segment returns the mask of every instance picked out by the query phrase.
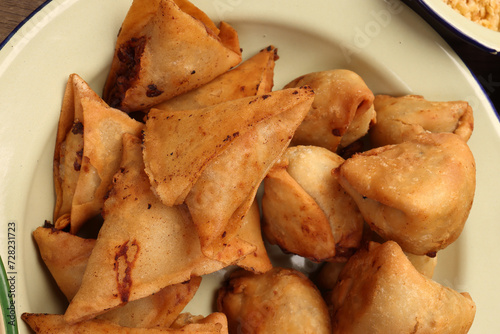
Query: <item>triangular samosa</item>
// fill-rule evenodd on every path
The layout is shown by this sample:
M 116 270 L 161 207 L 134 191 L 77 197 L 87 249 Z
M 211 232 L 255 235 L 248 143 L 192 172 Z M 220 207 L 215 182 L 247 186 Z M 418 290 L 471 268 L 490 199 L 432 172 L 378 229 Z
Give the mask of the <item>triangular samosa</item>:
M 188 112 L 151 110 L 147 119 L 144 134 L 144 160 L 148 176 L 155 192 L 166 206 L 170 206 L 186 203 L 192 216 L 200 238 L 203 253 L 210 257 L 228 263 L 222 251 L 235 236 L 241 225 L 241 218 L 245 215 L 254 199 L 258 187 L 269 169 L 287 147 L 295 130 L 305 116 L 314 98 L 314 92 L 307 87 L 278 91 L 256 97 L 243 98 Z
M 219 76 L 210 82 L 196 89 L 168 100 L 153 107 L 162 110 L 186 110 L 197 109 L 235 99 L 268 93 L 272 90 L 275 62 L 278 59 L 277 50 L 274 46 L 269 46 L 231 70 Z
M 117 41 L 110 71 L 104 87 L 103 98 L 109 105 L 128 112 L 147 109 L 157 104 L 205 84 L 238 64 L 242 60 L 237 33 L 229 24 L 221 22 L 219 29 L 215 30 L 215 26 L 206 15 L 187 1 L 157 0 L 134 0 L 123 22 Z
M 80 287 L 83 275 L 96 240 L 81 238 L 72 234 L 49 227 L 39 227 L 33 233 L 43 260 L 61 290 L 70 302 Z M 167 286 L 155 294 L 127 303 L 121 307 L 116 308 L 97 317 L 108 320 L 118 325 L 126 327 L 169 327 L 174 321 L 194 295 L 201 282 L 201 277 L 192 277 L 189 281 Z M 66 250 L 61 253 L 61 249 Z
M 159 291 L 166 286 L 187 281 L 193 276 L 199 276 L 216 271 L 224 267 L 222 263 L 208 259 L 201 252 L 200 244 L 195 228 L 187 210 L 184 206 L 167 207 L 160 202 L 150 189 L 150 183 L 144 171 L 141 149 L 141 139 L 125 133 L 124 138 L 124 153 L 120 171 L 116 174 L 104 208 L 104 221 L 83 277 L 81 287 L 71 302 L 65 314 L 66 321 L 73 323 L 92 318 L 106 311 L 124 304 L 150 295 Z M 232 261 L 238 261 L 244 254 Z
M 339 183 L 352 196 L 365 220 L 374 231 L 386 240 L 395 240 L 406 252 L 418 255 L 433 255 L 438 251 L 445 248 L 457 239 L 461 233 L 472 206 L 476 183 L 476 168 L 474 158 L 468 144 L 457 135 L 452 133 L 421 133 L 411 140 L 398 144 L 388 145 L 357 154 L 345 161 L 335 172 L 339 174 Z
M 102 101 L 78 75 L 72 74 L 69 79 L 67 91 L 64 98 L 60 119 L 54 161 L 54 178 L 57 199 L 54 216 L 56 229 L 64 229 L 69 222 L 71 228 L 71 232 L 75 234 L 87 220 L 97 215 L 101 212 L 104 199 L 112 180 L 113 175 L 118 169 L 121 160 L 122 142 L 122 134 L 127 133 L 139 135 L 143 128 L 143 124 L 129 117 L 126 113 L 108 106 Z

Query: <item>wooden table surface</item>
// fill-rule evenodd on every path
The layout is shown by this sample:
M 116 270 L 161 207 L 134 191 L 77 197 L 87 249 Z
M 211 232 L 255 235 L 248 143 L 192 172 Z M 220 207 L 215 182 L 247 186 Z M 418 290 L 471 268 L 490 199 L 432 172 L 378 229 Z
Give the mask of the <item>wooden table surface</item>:
M 482 85 L 486 94 L 489 96 L 497 111 L 500 112 L 500 55 L 495 56 L 488 54 L 474 46 L 467 43 L 450 33 L 435 20 L 424 13 L 418 6 L 414 0 L 402 0 L 409 6 L 426 19 L 426 20 L 448 43 L 457 53 Z M 4 40 L 16 27 L 19 24 L 37 8 L 45 2 L 45 0 L 0 0 L 0 42 Z

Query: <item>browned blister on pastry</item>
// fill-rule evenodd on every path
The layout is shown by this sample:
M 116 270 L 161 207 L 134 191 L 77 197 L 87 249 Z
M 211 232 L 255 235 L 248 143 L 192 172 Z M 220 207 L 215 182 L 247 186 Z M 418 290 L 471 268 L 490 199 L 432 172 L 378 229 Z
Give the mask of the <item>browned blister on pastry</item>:
M 432 255 L 455 241 L 461 233 L 470 211 L 474 197 L 476 181 L 476 170 L 474 158 L 467 144 L 459 136 L 449 133 L 424 133 L 409 141 L 398 144 L 381 147 L 358 154 L 345 161 L 337 170 L 340 176 L 339 180 L 344 189 L 354 198 L 365 220 L 373 230 L 385 239 L 397 241 L 406 252 L 421 255 Z
M 227 263 L 225 252 L 227 246 L 237 243 L 236 251 L 245 245 L 235 238 L 241 225 L 241 221 L 253 202 L 259 185 L 269 169 L 286 148 L 295 130 L 304 117 L 312 102 L 314 94 L 308 87 L 273 92 L 255 97 L 242 98 L 201 109 L 188 111 L 169 111 L 151 110 L 144 130 L 144 161 L 153 189 L 166 206 L 186 203 L 196 226 L 204 254 L 210 257 Z
M 162 204 L 151 191 L 149 181 L 144 171 L 141 148 L 141 139 L 129 135 L 124 135 L 124 154 L 120 170 L 115 176 L 112 189 L 105 203 L 104 214 L 104 222 L 89 260 L 83 277 L 81 286 L 65 313 L 65 320 L 72 323 L 92 318 L 122 305 L 151 295 L 170 285 L 187 281 L 193 276 L 199 276 L 213 272 L 223 268 L 224 264 L 207 258 L 202 254 L 198 236 L 192 221 L 186 208 L 182 206 L 168 207 Z M 246 254 L 241 254 L 234 262 Z
M 269 46 L 250 58 L 243 62 L 235 68 L 219 76 L 205 85 L 156 105 L 153 108 L 164 110 L 188 110 L 197 109 L 240 98 L 268 93 L 272 90 L 273 84 L 275 61 L 278 59 L 277 50 L 274 46 Z
M 72 74 L 69 78 L 61 112 L 54 159 L 54 179 L 56 191 L 56 203 L 54 215 L 56 229 L 64 229 L 68 223 L 72 234 L 76 233 L 86 221 L 101 213 L 105 196 L 111 183 L 114 173 L 118 170 L 122 154 L 122 134 L 127 133 L 139 135 L 143 128 L 143 124 L 132 119 L 126 114 L 119 110 L 109 107 L 95 94 L 84 80 L 76 74 Z
M 226 313 L 230 333 L 291 333 L 310 334 L 331 333 L 330 319 L 326 305 L 318 290 L 305 275 L 293 269 L 276 267 L 264 274 L 255 274 L 244 271 L 236 271 L 219 291 L 217 303 L 219 311 Z
M 372 242 L 366 249 L 362 249 L 349 260 L 340 274 L 339 279 L 328 302 L 332 308 L 333 333 L 349 333 L 356 334 L 375 333 L 437 333 L 462 334 L 467 333 L 475 317 L 476 307 L 469 294 L 465 292 L 461 293 L 441 285 L 418 272 L 410 262 L 396 242 L 389 241 L 382 244 Z
M 456 134 L 465 141 L 468 141 L 472 133 L 474 125 L 473 112 L 472 108 L 466 101 L 452 101 L 446 102 L 426 100 L 423 96 L 415 95 L 409 95 L 397 97 L 386 95 L 377 95 L 374 100 L 374 104 L 376 112 L 377 122 L 370 130 L 370 138 L 372 145 L 376 147 L 386 145 L 399 143 L 413 138 L 418 134 L 425 132 L 431 132 L 436 133 L 447 132 Z
M 205 84 L 237 64 L 242 60 L 237 33 L 229 24 L 222 22 L 219 28 L 200 10 L 187 1 L 157 0 L 135 0 L 123 22 L 117 41 L 109 74 L 104 87 L 103 98 L 111 106 L 128 112 L 148 109 L 152 106 Z
M 262 204 L 264 220 L 263 230 L 267 238 L 271 243 L 276 244 L 286 251 L 306 257 L 314 261 L 325 261 L 329 260 L 344 261 L 359 247 L 363 230 L 363 218 L 353 200 L 338 183 L 337 176 L 331 172 L 345 161 L 344 159 L 327 149 L 315 146 L 295 146 L 287 149 L 284 154 L 269 172 L 264 181 L 264 194 L 262 200 Z
M 374 113 L 372 107 L 374 95 L 359 75 L 349 70 L 338 69 L 307 74 L 298 78 L 287 84 L 285 88 L 307 85 L 315 91 L 315 99 L 307 116 L 296 132 L 292 141 L 292 145 L 311 145 L 323 147 L 336 153 L 343 136 L 347 136 L 341 146 L 345 147 L 366 134 L 370 125 L 374 120 Z M 352 122 L 353 126 L 349 129 Z

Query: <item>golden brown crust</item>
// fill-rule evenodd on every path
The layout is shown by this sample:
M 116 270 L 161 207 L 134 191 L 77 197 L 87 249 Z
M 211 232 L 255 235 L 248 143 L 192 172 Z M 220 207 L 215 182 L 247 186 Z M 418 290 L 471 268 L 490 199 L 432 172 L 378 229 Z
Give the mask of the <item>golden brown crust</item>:
M 272 90 L 273 84 L 274 70 L 275 62 L 278 58 L 277 53 L 277 49 L 273 46 L 269 46 L 231 70 L 223 74 L 206 84 L 200 87 L 156 105 L 152 108 L 164 110 L 190 110 L 197 109 L 240 98 L 268 93 Z
M 263 230 L 267 238 L 273 243 L 277 244 L 286 251 L 306 257 L 314 261 L 324 261 L 329 260 L 344 261 L 359 247 L 362 234 L 363 219 L 351 197 L 344 192 L 332 170 L 338 167 L 344 160 L 339 156 L 325 148 L 313 146 L 295 146 L 287 149 L 276 165 L 271 170 L 264 181 L 264 194 L 262 200 L 263 213 L 264 219 Z
M 117 41 L 110 71 L 104 87 L 103 98 L 109 105 L 127 112 L 148 109 L 153 106 L 204 84 L 241 62 L 241 53 L 236 31 L 227 23 L 221 24 L 220 29 L 213 31 L 207 17 L 203 14 L 200 20 L 191 15 L 193 11 L 185 12 L 176 3 L 170 0 L 135 0 L 124 21 Z M 196 13 L 202 12 L 197 8 Z
M 218 300 L 218 309 L 227 315 L 230 333 L 289 333 L 312 334 L 331 333 L 330 320 L 325 302 L 317 289 L 306 276 L 295 270 L 276 267 L 264 274 L 256 275 L 248 272 L 240 271 L 233 274 L 225 286 L 219 291 Z
M 413 266 L 397 244 L 391 240 L 383 244 L 371 243 L 367 249 L 362 249 L 349 260 L 339 276 L 339 281 L 332 293 L 330 302 L 332 309 L 333 333 L 375 333 L 451 333 L 456 334 L 467 333 L 474 319 L 476 310 L 475 304 L 467 293 L 460 293 L 441 285 L 419 273 Z
M 423 96 L 415 95 L 409 95 L 397 97 L 386 95 L 377 95 L 374 100 L 374 104 L 377 116 L 377 122 L 370 130 L 370 138 L 372 145 L 376 147 L 386 145 L 399 143 L 413 138 L 420 133 L 429 132 L 438 133 L 445 132 L 454 133 L 467 142 L 472 133 L 474 125 L 473 112 L 471 107 L 467 102 L 463 101 L 438 102 L 426 100 Z
M 365 219 L 376 232 L 386 239 L 396 240 L 405 251 L 418 255 L 432 254 L 444 248 L 457 239 L 462 230 L 471 208 L 475 191 L 475 161 L 467 144 L 455 134 L 445 133 L 436 134 L 425 133 L 412 140 L 399 144 L 380 147 L 354 156 L 341 165 L 338 171 L 341 185 L 353 197 Z
M 313 89 L 316 95 L 312 106 L 305 120 L 297 130 L 292 141 L 292 145 L 311 145 L 323 147 L 335 152 L 353 120 L 356 116 L 370 124 L 371 118 L 367 119 L 361 116 L 370 111 L 374 98 L 373 94 L 358 74 L 348 70 L 338 69 L 326 71 L 310 73 L 300 77 L 287 84 L 285 88 L 307 85 Z M 366 133 L 361 133 L 369 127 L 358 125 L 352 128 L 358 131 L 358 135 L 351 134 L 350 142 L 343 145 L 346 146 Z
M 216 271 L 224 267 L 222 263 L 208 259 L 201 252 L 199 240 L 192 221 L 185 207 L 165 207 L 151 191 L 149 181 L 144 172 L 140 139 L 125 134 L 124 145 L 124 155 L 120 171 L 115 175 L 113 187 L 105 203 L 104 222 L 86 268 L 81 287 L 66 310 L 65 321 L 72 323 L 89 319 L 126 303 L 146 297 L 169 285 L 185 282 L 193 276 L 199 276 Z M 245 255 L 241 254 L 233 262 Z

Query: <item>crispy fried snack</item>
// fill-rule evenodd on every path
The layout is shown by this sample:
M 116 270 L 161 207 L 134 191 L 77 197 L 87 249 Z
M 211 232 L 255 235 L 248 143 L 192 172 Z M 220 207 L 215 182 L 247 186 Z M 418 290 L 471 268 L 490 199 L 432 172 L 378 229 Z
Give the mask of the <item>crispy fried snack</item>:
M 256 273 L 262 273 L 266 272 L 272 268 L 272 264 L 264 244 L 262 237 L 260 212 L 257 201 L 255 199 L 246 215 L 244 216 L 241 227 L 238 232 L 237 237 L 255 246 L 256 247 L 255 251 L 249 254 L 236 262 L 236 265 L 249 271 Z
M 104 214 L 104 222 L 89 260 L 82 281 L 82 285 L 66 310 L 65 319 L 69 324 L 93 318 L 100 314 L 129 302 L 149 296 L 170 285 L 187 281 L 193 276 L 201 276 L 224 268 L 224 264 L 207 258 L 201 252 L 199 240 L 192 221 L 186 208 L 182 206 L 168 207 L 162 204 L 151 191 L 149 181 L 144 172 L 140 139 L 130 135 L 124 135 L 124 154 L 120 171 L 115 175 L 112 189 L 105 203 Z M 236 261 L 246 254 L 242 253 L 232 261 Z
M 234 250 L 239 252 L 243 249 L 252 250 L 235 237 L 241 226 L 241 220 L 245 215 L 253 202 L 259 185 L 269 169 L 286 148 L 295 130 L 305 116 L 312 102 L 314 94 L 310 88 L 298 88 L 274 92 L 256 97 L 247 97 L 192 111 L 162 111 L 154 109 L 150 111 L 144 134 L 144 155 L 145 169 L 156 195 L 168 206 L 186 203 L 194 221 L 200 240 L 203 253 L 208 257 L 227 263 L 234 257 Z M 228 245 L 234 249 L 228 249 Z
M 315 146 L 295 146 L 287 149 L 284 154 L 268 173 L 264 181 L 264 194 L 262 200 L 263 215 L 264 219 L 263 230 L 266 237 L 272 244 L 276 244 L 288 252 L 300 255 L 317 262 L 332 260 L 345 262 L 350 255 L 359 247 L 363 231 L 363 218 L 351 196 L 345 193 L 332 171 L 344 162 L 344 159 L 327 149 Z
M 109 105 L 128 112 L 148 109 L 157 104 L 205 84 L 237 64 L 242 60 L 237 33 L 229 24 L 222 22 L 219 28 L 200 10 L 187 1 L 157 0 L 135 0 L 123 22 L 119 33 L 109 74 L 104 87 L 103 98 Z
M 193 323 L 188 323 L 184 326 L 180 328 L 167 328 L 163 327 L 153 328 L 133 328 L 117 325 L 107 320 L 99 319 L 92 319 L 73 324 L 66 323 L 63 315 L 43 314 L 24 313 L 21 318 L 38 334 L 51 334 L 55 333 L 62 334 L 102 334 L 106 333 L 129 334 L 159 334 L 163 333 L 172 334 L 227 334 L 227 320 L 219 314 L 210 315 L 205 318 Z
M 81 285 L 83 275 L 96 240 L 92 239 L 84 239 L 66 232 L 60 231 L 50 227 L 39 227 L 33 233 L 42 258 L 58 285 L 69 301 L 74 297 Z M 153 295 L 127 303 L 122 306 L 102 314 L 97 318 L 107 320 L 117 325 L 125 327 L 141 327 L 145 328 L 160 327 L 169 327 L 195 294 L 201 282 L 201 277 L 192 277 L 189 281 L 168 286 Z
M 374 102 L 376 112 L 377 122 L 370 130 L 370 141 L 375 147 L 399 143 L 413 138 L 418 134 L 429 131 L 434 133 L 447 132 L 454 133 L 467 142 L 473 131 L 474 124 L 473 111 L 470 105 L 464 101 L 438 102 L 430 101 L 426 100 L 423 96 L 411 95 L 396 97 L 385 95 L 376 95 Z
M 81 281 L 91 253 L 95 245 L 95 239 L 85 239 L 72 234 L 49 227 L 39 227 L 33 232 L 33 236 L 37 244 L 41 258 L 49 270 L 52 276 L 60 289 L 69 301 L 74 297 L 81 285 Z
M 467 333 L 475 317 L 476 307 L 468 293 L 460 293 L 437 283 L 418 272 L 410 262 L 396 242 L 388 241 L 383 244 L 371 243 L 367 249 L 361 249 L 349 260 L 340 275 L 339 280 L 333 291 L 330 302 L 332 310 L 333 333 L 350 333 L 354 334 L 377 333 L 443 333 L 456 334 Z
M 234 333 L 291 333 L 310 334 L 331 333 L 330 319 L 326 305 L 318 290 L 305 275 L 295 270 L 276 267 L 266 273 L 257 275 L 242 270 L 234 272 L 224 287 L 219 290 L 217 303 L 218 310 L 225 313 L 228 320 L 229 332 Z
M 375 115 L 372 107 L 374 96 L 360 76 L 350 70 L 339 69 L 312 73 L 296 78 L 284 88 L 297 87 L 308 85 L 315 91 L 315 99 L 307 116 L 297 130 L 292 141 L 292 145 L 310 145 L 324 147 L 336 153 L 343 136 L 347 136 L 341 145 L 345 147 L 366 134 L 370 125 L 374 120 Z
M 80 76 L 76 74 L 71 74 L 68 80 L 62 106 L 59 123 L 54 156 L 54 179 L 56 195 L 56 203 L 54 212 L 55 228 L 62 229 L 70 224 L 71 233 L 76 233 L 87 220 L 101 213 L 105 196 L 112 181 L 113 176 L 119 167 L 122 154 L 122 134 L 127 133 L 139 136 L 143 128 L 143 124 L 132 119 L 126 114 L 105 104 Z
M 468 217 L 474 197 L 476 180 L 476 171 L 474 158 L 467 144 L 458 135 L 449 133 L 422 133 L 412 140 L 398 144 L 381 147 L 358 154 L 347 160 L 335 171 L 340 175 L 339 181 L 342 186 L 355 200 L 365 220 L 375 232 L 385 239 L 397 241 L 406 252 L 419 255 L 432 255 L 446 247 L 458 238 Z
M 265 94 L 270 92 L 273 86 L 273 82 L 275 62 L 278 59 L 277 50 L 274 46 L 269 46 L 231 70 L 223 74 L 206 84 L 198 88 L 168 100 L 153 107 L 154 109 L 169 110 L 188 110 L 197 109 L 240 98 Z

